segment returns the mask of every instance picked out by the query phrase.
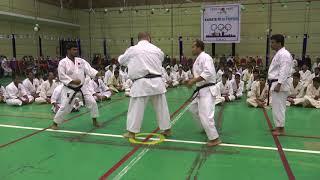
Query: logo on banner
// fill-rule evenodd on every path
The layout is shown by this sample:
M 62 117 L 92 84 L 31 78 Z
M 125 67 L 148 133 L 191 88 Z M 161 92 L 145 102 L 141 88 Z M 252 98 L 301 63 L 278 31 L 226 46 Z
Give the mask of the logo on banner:
M 212 35 L 208 35 L 205 37 L 236 37 L 236 35 L 232 34 L 228 34 L 228 32 L 232 29 L 232 25 L 230 24 L 213 24 L 211 25 Z
M 240 43 L 240 4 L 228 4 L 226 5 L 211 5 L 205 6 L 202 16 L 202 25 L 201 30 L 202 40 L 207 43 Z

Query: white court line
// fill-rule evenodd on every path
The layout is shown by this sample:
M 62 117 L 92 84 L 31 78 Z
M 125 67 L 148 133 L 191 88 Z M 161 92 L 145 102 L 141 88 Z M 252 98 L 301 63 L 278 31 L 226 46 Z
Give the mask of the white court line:
M 56 132 L 74 134 L 83 134 L 95 136 L 112 137 L 119 138 L 123 138 L 123 136 L 121 135 L 110 134 L 98 133 L 90 133 L 78 131 L 62 130 L 56 130 L 48 129 L 44 131 Z M 233 147 L 243 148 L 250 149 L 269 150 L 277 151 L 277 148 L 275 147 L 257 146 L 251 145 L 231 144 L 230 144 L 223 143 L 218 146 Z M 283 148 L 284 151 L 291 152 L 303 153 L 312 154 L 320 154 L 320 151 L 309 150 L 297 149 Z M 168 139 L 163 140 L 167 142 L 172 142 L 190 144 L 205 144 L 208 142 L 191 141 L 187 140 L 169 139 Z M 43 130 L 43 128 L 30 127 L 22 126 L 8 125 L 4 124 L 0 124 L 0 127 L 13 128 L 18 129 L 37 130 Z M 150 138 L 150 140 L 160 140 L 157 138 Z M 136 139 L 144 139 L 146 138 L 140 137 Z
M 151 149 L 149 148 L 144 148 L 141 152 L 126 165 L 113 179 L 114 180 L 120 180 L 134 165 Z M 187 107 L 183 109 L 183 111 L 178 114 L 172 121 L 170 121 L 171 126 L 175 126 L 174 125 L 182 116 L 190 107 L 191 106 L 191 102 Z M 146 138 L 141 137 L 144 139 Z M 150 146 L 149 144 L 148 146 Z
M 147 152 L 151 149 L 145 148 L 131 161 L 130 162 L 127 166 L 122 169 L 121 172 L 118 173 L 117 176 L 114 177 L 113 180 L 119 180 L 135 165 Z

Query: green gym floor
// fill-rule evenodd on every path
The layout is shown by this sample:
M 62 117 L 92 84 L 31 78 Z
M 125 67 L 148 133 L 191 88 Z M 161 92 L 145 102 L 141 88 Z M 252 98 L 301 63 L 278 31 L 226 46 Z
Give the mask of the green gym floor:
M 216 107 L 215 120 L 223 142 L 219 147 L 207 148 L 204 142 L 208 140 L 187 110 L 190 106 L 187 104 L 179 109 L 189 97 L 193 91 L 183 87 L 174 89 L 170 89 L 166 94 L 169 108 L 173 122 L 173 136 L 156 145 L 142 145 L 132 144 L 120 135 L 125 132 L 126 118 L 129 99 L 120 94 L 114 95 L 110 101 L 99 103 L 100 116 L 99 120 L 103 127 L 98 129 L 93 128 L 90 117 L 90 113 L 83 107 L 80 112 L 72 113 L 66 117 L 66 121 L 57 132 L 46 128 L 51 124 L 53 115 L 49 105 L 38 105 L 34 104 L 21 107 L 10 107 L 4 104 L 0 105 L 0 180 L 39 179 L 53 180 L 60 179 L 66 180 L 75 179 L 104 179 L 155 180 L 166 179 L 170 180 L 193 179 L 209 180 L 213 179 L 230 180 L 237 179 L 252 180 L 285 180 L 294 177 L 303 180 L 320 180 L 320 111 L 315 109 L 308 109 L 297 107 L 290 107 L 287 111 L 286 136 L 273 137 L 269 130 L 267 120 L 268 116 L 272 122 L 271 109 L 267 110 L 267 117 L 262 109 L 249 108 L 246 104 L 244 99 Z M 148 105 L 145 114 L 142 133 L 150 133 L 157 128 L 156 118 L 152 107 Z M 275 145 L 279 138 L 280 147 Z M 156 137 L 149 141 L 157 141 Z

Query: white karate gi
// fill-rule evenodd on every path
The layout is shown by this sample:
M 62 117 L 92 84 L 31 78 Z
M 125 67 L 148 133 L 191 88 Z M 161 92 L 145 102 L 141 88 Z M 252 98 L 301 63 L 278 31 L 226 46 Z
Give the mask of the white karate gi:
M 157 118 L 160 130 L 166 130 L 171 128 L 170 121 L 170 117 L 166 99 L 165 94 L 166 90 L 165 85 L 161 77 L 153 78 L 149 79 L 140 77 L 145 77 L 148 74 L 161 75 L 162 73 L 161 67 L 164 59 L 164 54 L 159 48 L 145 40 L 140 40 L 138 44 L 127 49 L 125 53 L 118 58 L 120 64 L 128 67 L 128 78 L 134 80 L 139 79 L 133 82 L 130 92 L 130 102 L 128 111 L 127 122 L 127 131 L 134 133 L 139 133 L 143 119 L 144 110 L 150 98 L 157 114 Z
M 129 79 L 124 83 L 125 95 L 126 96 L 130 96 L 130 90 L 133 84 L 133 81 L 130 79 Z
M 46 100 L 47 98 L 51 98 L 52 94 L 54 90 L 59 84 L 57 83 L 53 80 L 52 84 L 50 86 L 50 83 L 48 79 L 47 81 L 43 82 L 41 86 L 40 85 L 40 90 L 39 97 L 35 99 L 35 102 L 38 103 L 44 103 L 48 102 Z
M 22 83 L 25 88 L 26 91 L 28 95 L 31 95 L 37 93 L 38 87 L 40 86 L 39 81 L 38 79 L 34 79 L 33 78 L 32 83 L 28 77 L 27 79 L 25 79 Z
M 179 83 L 177 79 L 176 73 L 174 72 L 170 72 L 170 74 L 169 76 L 166 72 L 164 75 L 163 79 L 165 83 L 166 88 L 169 87 L 170 82 L 174 88 L 175 87 L 179 85 Z
M 222 76 L 224 73 L 224 71 L 220 69 L 219 69 L 217 73 L 217 83 L 221 82 L 222 80 Z
M 318 77 L 320 77 L 320 74 L 315 75 L 315 73 L 314 73 L 310 74 L 310 75 L 307 79 L 307 81 L 302 85 L 305 87 L 306 87 L 311 84 L 312 84 L 313 78 Z
M 57 113 L 58 109 L 55 108 L 54 104 L 57 104 L 58 107 L 61 107 L 61 95 L 62 89 L 64 86 L 65 85 L 61 83 L 61 84 L 56 87 L 53 92 L 51 98 L 51 104 L 53 105 L 52 108 L 51 108 L 54 113 Z
M 191 104 L 190 111 L 193 115 L 195 119 L 200 121 L 202 127 L 205 131 L 209 140 L 213 140 L 218 138 L 219 136 L 215 126 L 214 116 L 215 108 L 215 100 L 219 93 L 219 89 L 215 86 L 210 86 L 201 89 L 196 97 Z M 201 52 L 198 57 L 197 57 L 193 66 L 193 73 L 195 78 L 201 76 L 204 80 L 195 84 L 199 87 L 205 84 L 212 83 L 216 83 L 216 72 L 214 67 L 212 58 L 206 52 Z
M 176 64 L 174 65 L 172 70 L 174 70 L 171 72 L 177 72 L 179 67 L 178 64 Z
M 182 71 L 180 75 L 180 73 L 179 70 L 176 74 L 177 81 L 179 82 L 183 81 L 187 81 L 189 79 L 188 76 L 187 72 Z
M 35 80 L 38 85 L 36 92 L 37 94 L 40 93 L 42 84 L 44 83 L 44 81 L 41 77 L 40 79 L 34 78 L 34 82 Z
M 109 80 L 113 75 L 113 74 L 109 69 L 105 72 L 104 78 L 104 82 L 107 86 L 109 81 Z
M 305 98 L 306 100 L 306 104 L 309 104 L 314 107 L 318 109 L 320 108 L 320 99 L 319 97 L 316 101 L 315 97 L 320 95 L 320 86 L 317 90 L 313 85 L 313 84 L 308 86 Z
M 233 96 L 235 93 L 236 98 L 241 98 L 243 95 L 244 82 L 240 80 L 239 86 L 238 87 L 235 79 L 231 81 L 233 92 Z
M 274 56 L 269 68 L 268 73 L 268 79 L 278 79 L 278 81 L 273 83 L 272 83 L 271 87 L 270 92 L 272 99 L 272 110 L 273 118 L 275 125 L 275 127 L 285 127 L 285 123 L 286 101 L 289 93 L 290 87 L 290 81 L 289 77 L 291 76 L 291 69 L 293 61 L 291 54 L 283 47 Z M 274 90 L 275 86 L 279 83 L 280 83 L 282 84 L 280 90 L 280 92 L 275 92 Z
M 255 85 L 255 84 L 259 82 L 260 81 L 256 80 L 252 82 L 250 82 L 250 86 L 248 82 L 247 87 L 247 92 L 248 90 L 247 96 L 248 98 L 252 96 L 252 89 Z
M 30 102 L 34 100 L 33 96 L 27 94 L 27 93 L 24 87 L 21 83 L 20 83 L 17 88 L 14 83 L 15 82 L 12 82 L 7 86 L 6 87 L 7 96 L 6 103 L 9 105 L 17 106 L 21 106 L 23 102 L 19 99 L 25 100 L 26 99 L 22 96 L 27 96 Z
M 92 95 L 96 93 L 100 96 L 101 96 L 105 97 L 110 98 L 112 94 L 111 90 L 107 87 L 101 79 L 98 79 L 98 84 L 96 81 L 92 80 L 89 81 L 89 87 L 92 92 Z M 94 96 L 94 97 L 96 101 L 98 100 L 97 96 Z
M 63 118 L 66 114 L 70 113 L 76 100 L 74 98 L 70 104 L 68 103 L 75 92 L 71 89 L 67 87 L 71 81 L 77 79 L 81 80 L 81 85 L 83 85 L 81 89 L 84 95 L 84 99 L 86 106 L 90 109 L 92 118 L 97 118 L 99 114 L 97 104 L 90 91 L 85 83 L 85 77 L 88 76 L 94 78 L 98 72 L 90 66 L 88 62 L 83 59 L 76 57 L 74 62 L 67 57 L 59 61 L 58 72 L 59 76 L 59 80 L 65 85 L 61 91 L 61 100 L 62 98 L 61 106 L 54 118 L 55 123 L 59 124 L 63 122 Z M 76 94 L 80 96 L 80 92 Z M 71 85 L 69 85 L 75 87 L 77 86 Z
M 119 76 L 121 77 L 121 81 L 122 83 L 120 84 L 124 84 L 127 80 L 128 78 L 128 76 L 127 72 L 123 71 L 120 69 L 119 72 Z
M 308 86 L 310 82 L 309 79 L 311 75 L 311 71 L 310 70 L 306 70 L 305 73 L 302 69 L 300 72 L 299 70 L 300 76 L 300 80 L 303 84 L 304 87 L 307 87 Z
M 252 76 L 252 72 L 250 73 L 248 69 L 246 69 L 242 72 L 243 74 L 242 79 L 244 82 L 248 82 L 249 81 L 251 76 Z
M 112 91 L 113 91 L 117 93 L 120 91 L 116 88 L 119 86 L 123 85 L 122 83 L 122 79 L 120 75 L 119 75 L 117 79 L 114 75 L 110 78 L 109 77 L 108 86 Z
M 227 80 L 225 85 L 222 81 L 220 82 L 216 85 L 219 90 L 220 94 L 216 97 L 215 105 L 216 103 L 216 105 L 221 103 L 224 102 L 225 102 L 225 97 L 223 97 L 223 95 L 227 95 L 230 101 L 231 101 L 235 100 L 235 96 L 233 94 L 233 90 L 231 82 Z
M 313 85 L 313 83 L 311 84 L 307 87 L 306 94 L 303 98 L 299 98 L 295 99 L 295 104 L 301 104 L 310 105 L 314 107 L 319 109 L 320 107 L 320 98 L 316 100 L 315 97 L 320 95 L 320 86 L 317 90 Z
M 268 90 L 268 84 L 266 83 L 263 90 L 261 92 L 260 86 L 260 82 L 258 81 L 254 84 L 253 85 L 251 91 L 251 96 L 247 98 L 247 103 L 252 106 L 254 107 L 258 107 L 258 103 L 255 101 L 258 99 L 263 100 L 265 103 L 265 107 L 267 106 Z
M 246 90 L 249 91 L 250 91 L 253 83 L 255 81 L 254 78 L 253 74 L 251 74 L 247 82 L 246 86 Z
M 288 99 L 290 95 L 291 96 L 295 96 L 294 100 L 293 98 L 294 104 L 296 104 L 296 100 L 304 97 L 304 89 L 306 88 L 304 88 L 302 83 L 300 81 L 296 87 L 293 86 L 293 78 L 289 78 L 290 80 L 290 89 Z M 287 99 L 286 104 L 288 106 L 292 105 L 291 104 Z
M 4 76 L 11 76 L 12 72 L 12 70 L 9 64 L 10 62 L 6 59 L 4 58 L 1 63 L 1 67 L 3 68 L 4 72 Z
M 3 85 L 2 87 L 1 85 L 0 90 L 0 94 L 1 98 L 0 96 L 0 102 L 6 102 L 6 100 L 8 97 L 6 90 Z
M 188 70 L 187 72 L 189 80 L 190 79 L 194 78 L 193 77 L 193 75 L 191 71 L 192 70 Z

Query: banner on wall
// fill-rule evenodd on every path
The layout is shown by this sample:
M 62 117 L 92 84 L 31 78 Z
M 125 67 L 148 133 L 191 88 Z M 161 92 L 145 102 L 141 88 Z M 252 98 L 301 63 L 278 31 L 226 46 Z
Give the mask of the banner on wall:
M 224 4 L 222 5 L 204 5 L 201 17 L 201 36 L 202 40 L 206 43 L 240 43 L 240 17 L 241 19 L 240 10 L 240 4 Z

